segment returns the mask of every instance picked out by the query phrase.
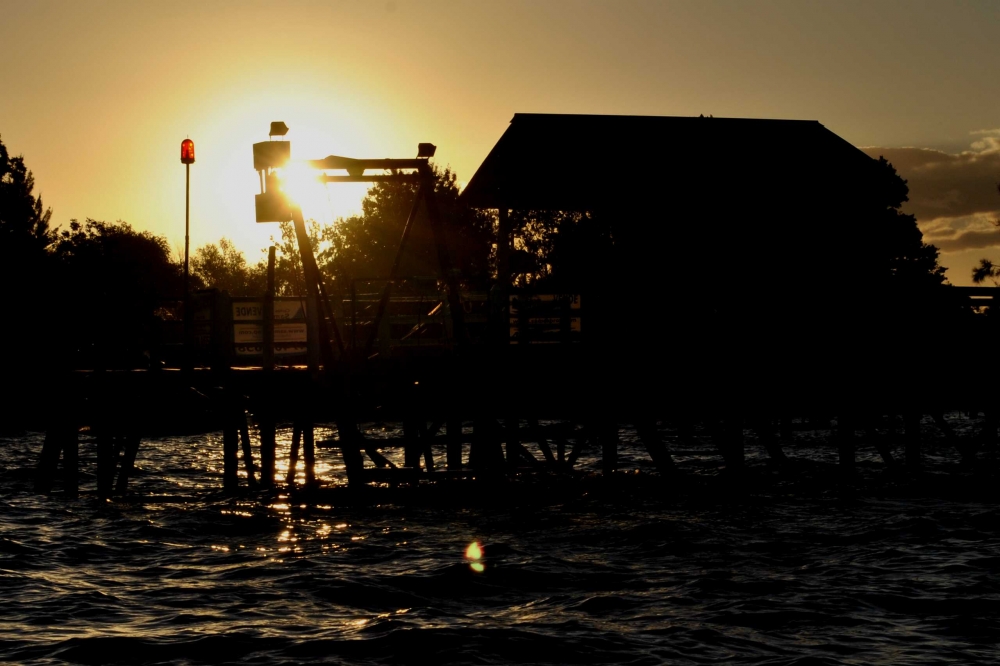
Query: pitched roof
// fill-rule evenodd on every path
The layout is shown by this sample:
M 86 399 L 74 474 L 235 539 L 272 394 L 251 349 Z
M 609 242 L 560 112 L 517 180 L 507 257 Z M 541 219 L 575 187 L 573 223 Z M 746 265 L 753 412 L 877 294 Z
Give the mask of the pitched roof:
M 515 114 L 508 127 L 463 191 L 462 199 L 473 207 L 548 210 L 590 210 L 613 204 L 637 184 L 658 181 L 657 194 L 683 193 L 691 183 L 717 182 L 723 188 L 727 179 L 739 178 L 745 188 L 754 180 L 772 187 L 783 177 L 793 178 L 806 166 L 815 178 L 866 170 L 872 159 L 816 121 L 695 117 L 535 114 Z

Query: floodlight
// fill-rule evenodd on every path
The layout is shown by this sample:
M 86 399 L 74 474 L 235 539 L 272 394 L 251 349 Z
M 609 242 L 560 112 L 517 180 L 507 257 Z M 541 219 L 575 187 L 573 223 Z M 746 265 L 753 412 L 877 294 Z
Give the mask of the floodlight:
M 269 136 L 282 136 L 286 135 L 289 129 L 285 123 L 281 121 L 272 121 L 270 127 Z
M 418 158 L 430 158 L 434 156 L 436 151 L 436 145 L 429 143 L 418 143 Z

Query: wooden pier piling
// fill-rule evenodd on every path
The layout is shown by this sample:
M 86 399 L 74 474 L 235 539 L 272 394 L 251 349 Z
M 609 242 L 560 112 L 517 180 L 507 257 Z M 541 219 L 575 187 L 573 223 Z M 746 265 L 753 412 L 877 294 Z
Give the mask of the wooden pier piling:
M 921 465 L 921 433 L 920 431 L 922 414 L 919 412 L 909 411 L 903 414 L 904 424 L 905 458 L 906 466 L 911 469 L 918 469 Z
M 315 453 L 314 424 L 310 419 L 302 424 L 302 438 L 303 460 L 305 471 L 305 487 L 313 487 L 316 485 L 315 462 L 316 464 Z
M 245 470 L 247 474 L 248 485 L 251 489 L 256 488 L 257 484 L 256 477 L 256 470 L 252 452 L 252 449 L 246 412 L 240 408 L 237 418 Z
M 463 465 L 462 458 L 462 422 L 453 418 L 449 418 L 446 423 L 446 466 L 449 471 L 456 471 L 461 470 Z
M 300 421 L 295 421 L 293 425 L 293 430 L 289 452 L 288 467 L 286 478 L 286 484 L 289 488 L 293 488 L 296 478 L 300 444 L 302 436 L 302 426 Z
M 836 440 L 838 451 L 838 462 L 841 473 L 846 477 L 852 477 L 855 472 L 856 457 L 855 436 L 855 423 L 854 418 L 850 413 L 843 412 L 837 416 Z
M 226 493 L 235 493 L 239 487 L 238 474 L 238 462 L 239 439 L 238 424 L 235 413 L 228 409 L 224 417 L 223 436 L 223 488 Z
M 115 488 L 115 493 L 119 495 L 125 495 L 127 492 L 129 479 L 132 475 L 135 468 L 135 462 L 141 442 L 141 438 L 138 434 L 130 433 L 124 437 L 124 446 L 120 462 L 120 467 Z

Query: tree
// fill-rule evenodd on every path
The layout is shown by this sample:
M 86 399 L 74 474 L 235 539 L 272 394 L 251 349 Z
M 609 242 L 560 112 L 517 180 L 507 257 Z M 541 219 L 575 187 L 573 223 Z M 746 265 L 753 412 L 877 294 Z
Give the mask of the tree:
M 32 172 L 25 167 L 23 156 L 11 157 L 5 145 L 0 140 L 0 249 L 4 260 L 14 259 L 18 264 L 40 257 L 54 240 L 54 235 L 50 227 L 51 209 L 44 207 L 41 197 L 33 195 L 34 179 Z
M 258 296 L 264 293 L 266 286 L 266 260 L 262 260 L 251 266 L 241 251 L 228 239 L 223 238 L 216 244 L 208 244 L 197 249 L 192 258 L 192 275 L 197 277 L 204 285 L 227 292 L 232 296 Z
M 993 263 L 990 259 L 982 258 L 979 264 L 972 271 L 972 279 L 975 284 L 981 284 L 987 280 L 992 281 L 996 286 L 1000 286 L 1000 266 Z M 1000 219 L 993 221 L 994 225 L 1000 228 Z M 999 193 L 1000 191 L 1000 182 L 997 187 Z
M 73 219 L 67 230 L 61 231 L 53 249 L 62 286 L 62 318 L 74 324 L 65 328 L 64 335 L 78 362 L 130 366 L 141 363 L 145 352 L 154 344 L 157 333 L 153 311 L 166 299 L 181 299 L 184 291 L 182 266 L 172 260 L 167 239 L 147 231 L 139 232 L 123 221 L 112 223 L 88 219 L 82 224 Z
M 908 199 L 908 182 L 898 175 L 894 167 L 883 157 L 879 157 L 876 169 L 876 182 L 871 203 L 871 218 L 867 221 L 872 235 L 864 250 L 868 253 L 870 278 L 906 291 L 920 291 L 941 286 L 945 283 L 945 268 L 938 263 L 939 251 L 937 247 L 923 242 L 922 234 L 913 215 L 903 213 L 900 208 Z
M 400 241 L 405 222 L 417 192 L 418 185 L 414 183 L 384 182 L 373 185 L 362 203 L 362 213 L 342 220 L 322 230 L 321 240 L 330 244 L 319 251 L 318 262 L 337 288 L 346 292 L 352 280 L 388 276 Z M 460 272 L 467 286 L 486 287 L 492 270 L 495 219 L 488 213 L 468 208 L 458 201 L 459 191 L 455 175 L 451 170 L 434 167 L 434 190 L 453 264 Z M 400 273 L 404 276 L 439 276 L 439 264 L 425 205 L 421 208 L 408 240 Z

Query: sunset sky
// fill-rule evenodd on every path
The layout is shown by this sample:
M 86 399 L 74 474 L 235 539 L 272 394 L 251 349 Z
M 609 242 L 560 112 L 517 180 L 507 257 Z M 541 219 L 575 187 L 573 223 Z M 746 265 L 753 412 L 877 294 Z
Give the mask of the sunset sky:
M 1000 233 L 989 222 L 1000 215 L 1000 2 L 709 2 L 544 1 L 468 2 L 121 2 L 0 0 L 0 31 L 5 46 L 0 75 L 0 137 L 14 155 L 23 154 L 58 225 L 72 218 L 121 219 L 168 237 L 173 247 L 183 247 L 184 173 L 178 146 L 186 136 L 196 141 L 198 162 L 192 167 L 192 247 L 229 236 L 255 260 L 275 227 L 253 223 L 253 195 L 259 186 L 252 168 L 251 143 L 265 139 L 270 120 L 289 124 L 294 156 L 410 157 L 421 140 L 439 145 L 437 158 L 467 182 L 516 112 L 688 115 L 814 119 L 873 156 L 884 154 L 911 183 L 911 205 L 929 241 L 939 246 L 952 283 L 969 284 L 969 268 L 982 256 L 1000 260 Z M 313 213 L 324 222 L 356 209 L 363 190 L 330 187 L 330 205 Z

